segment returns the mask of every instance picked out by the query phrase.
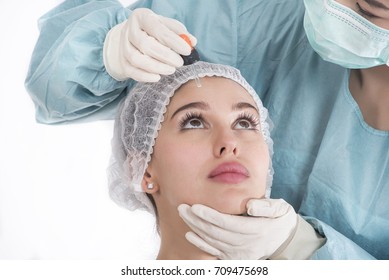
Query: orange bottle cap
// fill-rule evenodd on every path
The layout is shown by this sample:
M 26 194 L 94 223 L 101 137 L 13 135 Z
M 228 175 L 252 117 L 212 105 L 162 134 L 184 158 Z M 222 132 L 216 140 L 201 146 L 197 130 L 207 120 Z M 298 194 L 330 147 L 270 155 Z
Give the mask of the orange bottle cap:
M 193 48 L 192 44 L 189 38 L 186 34 L 180 34 L 179 36 L 187 42 L 189 46 L 193 49 Z

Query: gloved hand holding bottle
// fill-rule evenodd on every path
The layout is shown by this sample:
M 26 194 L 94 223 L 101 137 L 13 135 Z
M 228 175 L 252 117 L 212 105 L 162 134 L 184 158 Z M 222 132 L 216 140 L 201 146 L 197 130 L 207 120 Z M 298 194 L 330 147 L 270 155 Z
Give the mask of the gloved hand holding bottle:
M 295 212 L 292 206 L 281 199 L 250 199 L 247 204 L 247 216 L 239 216 L 224 214 L 203 205 L 195 205 L 191 206 L 184 204 L 180 205 L 178 209 L 181 217 L 193 231 L 186 234 L 187 240 L 200 249 L 221 259 L 243 259 L 247 260 L 256 259 L 307 259 L 319 248 L 324 244 L 325 239 L 318 234 L 313 227 L 297 214 Z
M 191 47 L 178 35 L 183 34 L 188 35 L 193 47 L 197 42 L 196 38 L 189 33 L 183 24 L 176 20 L 158 15 L 146 8 L 141 8 L 133 11 L 127 20 L 113 27 L 108 33 L 105 40 L 103 50 L 104 65 L 108 73 L 115 79 L 119 81 L 130 79 L 143 82 L 154 82 L 159 80 L 161 75 L 168 75 L 174 73 L 175 69 L 183 65 L 183 58 L 179 55 L 189 55 L 191 52 Z

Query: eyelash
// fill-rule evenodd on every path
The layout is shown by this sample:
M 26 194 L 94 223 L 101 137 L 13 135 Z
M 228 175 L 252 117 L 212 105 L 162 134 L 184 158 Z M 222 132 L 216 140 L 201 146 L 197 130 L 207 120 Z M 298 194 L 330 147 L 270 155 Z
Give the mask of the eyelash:
M 179 121 L 179 125 L 180 129 L 184 129 L 184 128 L 188 123 L 191 119 L 198 119 L 202 121 L 202 122 L 204 121 L 202 115 L 199 113 L 191 112 L 187 112 L 184 117 Z
M 236 121 L 234 122 L 236 123 L 241 120 L 247 120 L 249 122 L 252 127 L 250 130 L 258 130 L 258 125 L 259 127 L 260 122 L 258 117 L 250 113 L 244 112 L 242 113 L 240 113 Z
M 259 122 L 260 124 L 258 117 L 257 117 L 252 114 L 245 112 L 241 113 L 240 113 L 234 123 L 234 126 L 238 121 L 243 120 L 247 120 L 250 124 L 253 127 L 247 130 L 258 130 Z M 201 113 L 191 112 L 189 112 L 185 114 L 185 115 L 179 122 L 179 128 L 183 130 L 184 130 L 184 128 L 188 123 L 191 119 L 197 119 L 201 121 L 202 122 L 204 122 L 204 119 Z

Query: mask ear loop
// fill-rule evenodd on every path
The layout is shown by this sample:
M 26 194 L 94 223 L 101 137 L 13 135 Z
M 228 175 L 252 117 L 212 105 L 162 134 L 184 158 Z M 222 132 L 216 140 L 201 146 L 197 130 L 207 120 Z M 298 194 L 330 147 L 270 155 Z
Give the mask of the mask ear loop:
M 190 55 L 187 56 L 181 55 L 184 61 L 184 65 L 189 65 L 193 64 L 198 61 L 200 61 L 200 58 L 198 53 L 196 49 L 193 47 L 191 42 L 189 38 L 186 34 L 181 34 L 180 37 L 184 39 L 188 44 L 191 48 L 191 52 Z M 192 73 L 195 77 L 195 82 L 197 87 L 201 87 L 201 83 L 199 78 L 197 74 L 192 69 Z

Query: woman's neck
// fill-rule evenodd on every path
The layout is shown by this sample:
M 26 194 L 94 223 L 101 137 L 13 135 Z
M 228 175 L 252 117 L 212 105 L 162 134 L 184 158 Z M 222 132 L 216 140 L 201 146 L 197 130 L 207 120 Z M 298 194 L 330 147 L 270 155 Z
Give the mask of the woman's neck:
M 199 249 L 186 240 L 185 235 L 190 229 L 183 221 L 178 215 L 178 211 L 176 215 L 172 216 L 168 216 L 165 220 L 161 216 L 159 222 L 160 228 L 161 240 L 160 249 L 157 258 L 159 260 L 196 260 L 217 259 L 210 255 Z
M 358 104 L 365 120 L 369 125 L 377 129 L 386 131 L 389 130 L 389 67 L 385 65 L 367 69 L 352 70 L 350 77 L 350 91 Z

